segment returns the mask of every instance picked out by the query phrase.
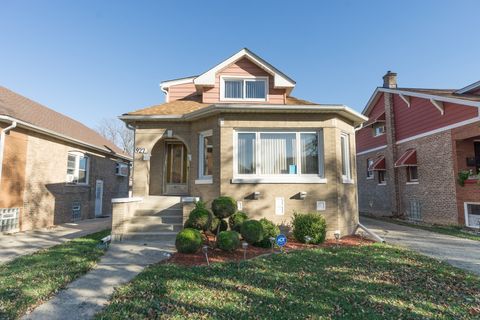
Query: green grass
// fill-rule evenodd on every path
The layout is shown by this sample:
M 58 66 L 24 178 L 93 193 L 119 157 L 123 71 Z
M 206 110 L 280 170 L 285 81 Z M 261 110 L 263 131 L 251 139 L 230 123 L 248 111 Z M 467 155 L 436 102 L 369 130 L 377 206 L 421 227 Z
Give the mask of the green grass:
M 97 319 L 296 319 L 471 319 L 480 316 L 472 314 L 480 302 L 480 278 L 448 265 L 405 249 L 381 244 L 375 244 L 370 246 L 330 248 L 298 251 L 283 255 L 276 255 L 250 260 L 245 265 L 232 263 L 215 264 L 210 267 L 188 267 L 169 264 L 160 264 L 149 267 L 131 282 L 116 291 L 109 306 L 97 315 Z
M 418 224 L 398 219 L 391 218 L 385 217 L 377 217 L 367 216 L 370 218 L 384 221 L 396 224 L 424 230 L 438 233 L 472 240 L 480 241 L 480 233 L 474 233 L 466 231 L 461 226 L 449 225 L 445 226 L 441 225 Z
M 46 300 L 69 283 L 92 268 L 104 253 L 104 249 L 98 247 L 100 239 L 110 234 L 110 229 L 83 237 L 75 239 L 65 243 L 46 249 L 41 250 L 33 254 L 20 257 L 0 266 L 0 319 L 14 319 L 25 313 L 29 309 Z

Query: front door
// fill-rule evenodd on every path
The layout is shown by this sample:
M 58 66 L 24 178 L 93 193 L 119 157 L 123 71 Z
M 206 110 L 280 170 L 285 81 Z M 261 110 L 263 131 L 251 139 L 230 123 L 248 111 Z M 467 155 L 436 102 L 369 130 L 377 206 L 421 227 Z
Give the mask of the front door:
M 103 180 L 96 180 L 95 197 L 95 217 L 99 217 L 103 215 L 103 209 L 102 211 L 103 203 Z
M 185 146 L 182 142 L 176 141 L 166 141 L 166 161 L 164 178 L 165 182 L 165 194 L 172 195 L 182 195 L 188 193 L 187 180 L 188 169 L 187 166 L 187 151 Z

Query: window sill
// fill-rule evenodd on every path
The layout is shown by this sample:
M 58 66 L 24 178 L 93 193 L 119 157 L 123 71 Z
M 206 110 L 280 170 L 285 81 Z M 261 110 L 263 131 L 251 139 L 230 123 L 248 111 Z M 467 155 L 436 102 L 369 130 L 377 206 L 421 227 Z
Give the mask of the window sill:
M 349 178 L 342 177 L 342 183 L 345 184 L 354 184 L 354 180 Z
M 72 187 L 88 187 L 91 186 L 87 183 L 65 183 L 65 186 Z
M 372 177 L 367 177 L 366 180 L 373 180 L 374 179 L 373 175 Z
M 417 181 L 414 181 L 410 182 L 406 182 L 406 185 L 417 185 L 420 183 Z
M 213 184 L 213 179 L 211 178 L 204 178 L 202 179 L 197 179 L 195 180 L 195 184 Z
M 388 184 L 386 183 L 379 183 L 376 185 L 381 186 L 385 186 Z
M 270 184 L 327 184 L 327 178 L 315 177 L 307 177 L 295 176 L 293 177 L 236 177 L 230 180 L 232 184 L 263 184 L 261 183 Z

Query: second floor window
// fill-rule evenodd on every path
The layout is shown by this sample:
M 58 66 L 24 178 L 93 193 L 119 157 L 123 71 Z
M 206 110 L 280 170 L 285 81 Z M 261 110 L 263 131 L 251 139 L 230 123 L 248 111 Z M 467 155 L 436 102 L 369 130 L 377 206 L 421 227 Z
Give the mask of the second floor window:
M 224 78 L 223 81 L 222 99 L 227 100 L 250 100 L 265 101 L 267 96 L 267 78 L 260 78 L 262 79 L 254 78 L 249 79 L 233 78 Z
M 385 124 L 383 123 L 377 123 L 373 125 L 373 135 L 374 137 L 382 135 L 385 133 Z
M 80 152 L 68 152 L 67 171 L 67 183 L 78 184 L 87 184 L 88 180 L 89 158 Z

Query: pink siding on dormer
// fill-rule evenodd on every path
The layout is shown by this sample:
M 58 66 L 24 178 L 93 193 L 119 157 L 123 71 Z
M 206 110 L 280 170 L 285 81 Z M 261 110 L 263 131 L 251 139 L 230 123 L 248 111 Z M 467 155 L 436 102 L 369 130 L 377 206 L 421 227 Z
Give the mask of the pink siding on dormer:
M 181 84 L 170 86 L 168 89 L 168 101 L 166 102 L 171 102 L 173 101 L 182 99 L 196 95 L 196 90 L 195 86 L 192 81 L 192 83 Z
M 444 110 L 444 115 L 427 99 L 414 97 L 410 97 L 410 108 L 408 108 L 405 102 L 400 98 L 398 94 L 393 94 L 394 109 L 395 125 L 396 141 L 404 139 L 423 133 L 474 118 L 478 116 L 478 108 L 459 104 L 443 102 Z
M 228 103 L 252 103 L 285 104 L 285 89 L 274 89 L 273 77 L 264 70 L 246 58 L 243 58 L 219 71 L 216 76 L 215 86 L 210 88 L 205 88 L 203 94 L 203 103 L 226 103 L 225 101 L 220 101 L 220 76 L 269 76 L 269 86 L 268 101 L 260 102 L 228 101 Z
M 382 146 L 387 145 L 386 134 L 381 135 L 376 137 L 373 136 L 373 130 L 371 125 L 365 127 L 361 129 L 356 132 L 356 142 L 357 152 L 360 152 Z M 385 110 L 384 103 L 384 97 L 383 92 L 378 99 L 378 100 L 370 112 L 369 119 L 366 123 L 377 117 L 382 114 Z

